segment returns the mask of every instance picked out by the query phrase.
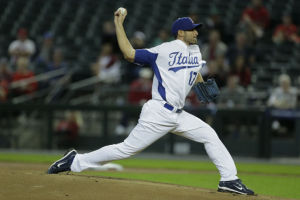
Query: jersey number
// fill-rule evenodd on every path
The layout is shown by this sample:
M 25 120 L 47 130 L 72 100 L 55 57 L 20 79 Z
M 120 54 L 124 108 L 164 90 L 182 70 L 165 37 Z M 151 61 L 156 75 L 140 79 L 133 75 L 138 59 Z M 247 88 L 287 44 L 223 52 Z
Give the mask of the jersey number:
M 197 74 L 197 72 L 195 72 L 191 71 L 190 74 L 189 81 L 189 85 L 193 85 L 194 82 L 196 78 Z

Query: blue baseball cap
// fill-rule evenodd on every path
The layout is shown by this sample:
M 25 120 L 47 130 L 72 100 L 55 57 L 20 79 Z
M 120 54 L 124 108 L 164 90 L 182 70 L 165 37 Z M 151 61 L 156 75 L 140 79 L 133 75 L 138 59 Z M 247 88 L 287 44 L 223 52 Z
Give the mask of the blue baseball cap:
M 172 26 L 172 34 L 175 36 L 177 36 L 178 30 L 182 30 L 187 31 L 192 30 L 196 28 L 198 28 L 204 25 L 202 23 L 196 24 L 194 24 L 193 20 L 189 17 L 183 17 L 181 18 L 177 18 L 179 19 L 175 20 Z

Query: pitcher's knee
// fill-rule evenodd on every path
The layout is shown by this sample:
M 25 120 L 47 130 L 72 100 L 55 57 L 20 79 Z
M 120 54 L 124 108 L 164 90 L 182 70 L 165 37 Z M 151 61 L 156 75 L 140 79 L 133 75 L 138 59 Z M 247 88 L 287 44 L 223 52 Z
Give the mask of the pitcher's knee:
M 218 142 L 220 141 L 219 137 L 213 128 L 209 126 L 207 126 L 204 132 L 205 132 L 204 141 L 207 142 Z

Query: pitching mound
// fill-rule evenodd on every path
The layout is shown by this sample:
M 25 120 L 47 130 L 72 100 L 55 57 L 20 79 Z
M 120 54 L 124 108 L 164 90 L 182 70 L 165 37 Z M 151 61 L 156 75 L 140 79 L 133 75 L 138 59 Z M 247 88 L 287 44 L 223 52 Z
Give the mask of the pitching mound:
M 219 193 L 213 190 L 199 188 L 157 183 L 143 181 L 120 179 L 101 177 L 93 177 L 77 174 L 69 174 L 49 175 L 45 173 L 48 166 L 46 165 L 11 163 L 0 163 L 0 200 L 22 200 L 26 199 L 35 200 L 93 200 L 97 199 L 102 200 L 230 200 L 280 200 L 280 198 L 269 197 L 265 196 L 250 196 L 236 195 L 224 193 Z

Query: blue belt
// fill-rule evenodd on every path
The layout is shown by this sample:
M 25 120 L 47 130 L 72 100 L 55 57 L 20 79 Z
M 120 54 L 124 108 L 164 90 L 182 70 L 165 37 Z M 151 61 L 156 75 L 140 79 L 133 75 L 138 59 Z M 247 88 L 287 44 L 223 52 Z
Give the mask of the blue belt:
M 164 106 L 165 108 L 171 111 L 174 111 L 177 113 L 181 113 L 182 111 L 182 109 L 177 109 L 175 108 L 171 105 L 167 103 L 165 103 Z M 175 109 L 176 110 L 174 110 L 174 109 Z

